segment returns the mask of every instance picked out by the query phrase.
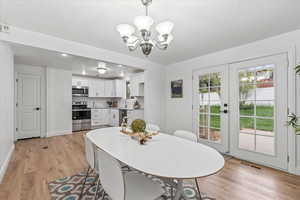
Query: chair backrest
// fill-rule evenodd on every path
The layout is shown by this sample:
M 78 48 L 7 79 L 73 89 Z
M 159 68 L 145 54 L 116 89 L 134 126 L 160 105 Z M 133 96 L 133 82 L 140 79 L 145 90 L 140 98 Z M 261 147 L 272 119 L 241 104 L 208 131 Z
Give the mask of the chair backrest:
M 125 198 L 125 185 L 124 178 L 121 167 L 120 163 L 115 159 L 107 153 L 102 150 L 98 149 L 97 148 L 96 153 L 97 160 L 102 161 L 100 162 L 99 163 L 99 172 L 100 170 L 99 176 L 102 186 L 106 193 L 114 200 L 124 200 Z
M 160 129 L 158 125 L 153 124 L 149 124 L 147 123 L 146 127 L 146 131 L 151 132 L 156 132 L 160 131 Z
M 85 146 L 85 153 L 86 159 L 90 167 L 94 169 L 96 167 L 95 164 L 95 154 L 94 147 L 93 143 L 89 140 L 87 136 L 84 136 Z
M 189 141 L 197 142 L 197 137 L 194 133 L 187 131 L 182 130 L 178 130 L 174 132 L 174 135 L 178 137 L 180 137 L 184 139 L 191 140 Z

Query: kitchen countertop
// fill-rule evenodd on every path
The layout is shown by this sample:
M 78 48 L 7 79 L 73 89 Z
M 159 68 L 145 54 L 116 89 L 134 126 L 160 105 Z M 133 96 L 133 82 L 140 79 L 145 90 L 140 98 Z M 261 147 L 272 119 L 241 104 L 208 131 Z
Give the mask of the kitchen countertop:
M 144 108 L 135 109 L 123 108 L 107 107 L 105 108 L 101 107 L 103 108 L 99 107 L 101 108 L 89 108 L 92 109 L 111 109 L 124 110 L 144 110 Z

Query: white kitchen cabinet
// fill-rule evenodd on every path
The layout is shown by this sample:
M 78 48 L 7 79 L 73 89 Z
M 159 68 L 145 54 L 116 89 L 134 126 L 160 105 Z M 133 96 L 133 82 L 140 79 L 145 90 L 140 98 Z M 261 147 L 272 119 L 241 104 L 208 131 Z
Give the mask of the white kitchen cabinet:
M 72 86 L 77 87 L 87 87 L 89 86 L 89 82 L 88 79 L 86 79 L 82 77 L 73 76 L 72 79 Z
M 89 82 L 89 97 L 104 97 L 105 95 L 105 87 L 104 80 L 98 79 L 91 79 Z
M 111 109 L 110 114 L 110 125 L 114 127 L 119 127 L 119 110 L 117 109 Z
M 115 97 L 118 97 L 126 99 L 126 80 L 114 80 L 114 85 Z
M 104 83 L 105 88 L 104 93 L 105 91 L 104 96 L 105 97 L 113 97 L 115 96 L 114 87 L 114 81 L 112 80 L 105 80 Z
M 137 73 L 139 74 L 135 74 L 130 77 L 130 95 L 133 96 L 144 96 L 144 73 Z
M 94 126 L 109 125 L 110 123 L 110 109 L 92 109 L 91 112 L 91 118 L 92 126 Z
M 128 110 L 127 112 L 128 124 L 130 125 L 132 122 L 133 121 L 137 119 L 144 119 L 144 110 L 140 109 L 136 110 Z

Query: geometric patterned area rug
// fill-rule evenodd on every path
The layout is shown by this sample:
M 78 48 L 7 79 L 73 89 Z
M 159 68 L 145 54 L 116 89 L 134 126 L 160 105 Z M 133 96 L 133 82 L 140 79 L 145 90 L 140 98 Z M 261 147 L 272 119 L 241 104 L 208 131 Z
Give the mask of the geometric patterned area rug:
M 72 176 L 59 179 L 48 183 L 48 186 L 52 200 L 79 200 L 82 186 L 85 178 L 86 172 L 76 174 Z M 93 200 L 95 193 L 96 189 L 97 175 L 92 172 L 87 179 L 82 197 L 82 200 Z M 195 200 L 199 199 L 197 190 L 193 184 L 188 183 L 184 182 L 183 187 L 184 185 L 184 191 L 185 199 L 191 200 Z M 167 183 L 166 183 L 159 178 L 149 175 L 144 175 L 146 176 L 154 181 L 159 182 L 165 191 L 166 199 L 171 200 L 171 194 L 170 196 L 171 186 Z M 101 198 L 102 191 L 103 189 L 100 184 L 98 191 L 99 191 L 98 196 Z M 204 194 L 201 195 L 203 199 L 214 199 L 210 198 Z M 112 200 L 108 197 L 105 197 L 105 200 Z M 174 193 L 175 195 L 175 188 L 173 188 Z M 140 172 L 135 172 L 138 173 Z

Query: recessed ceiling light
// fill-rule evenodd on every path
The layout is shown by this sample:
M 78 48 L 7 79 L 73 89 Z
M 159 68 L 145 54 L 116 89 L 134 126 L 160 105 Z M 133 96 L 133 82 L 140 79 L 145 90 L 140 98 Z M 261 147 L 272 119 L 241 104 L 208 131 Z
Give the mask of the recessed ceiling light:
M 99 62 L 98 65 L 97 70 L 99 74 L 105 74 L 108 69 L 106 66 L 106 63 L 102 62 Z
M 68 57 L 68 54 L 64 53 L 62 53 L 61 56 L 66 57 Z

